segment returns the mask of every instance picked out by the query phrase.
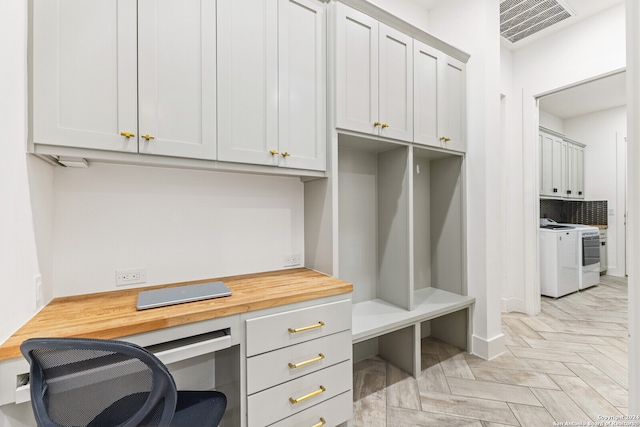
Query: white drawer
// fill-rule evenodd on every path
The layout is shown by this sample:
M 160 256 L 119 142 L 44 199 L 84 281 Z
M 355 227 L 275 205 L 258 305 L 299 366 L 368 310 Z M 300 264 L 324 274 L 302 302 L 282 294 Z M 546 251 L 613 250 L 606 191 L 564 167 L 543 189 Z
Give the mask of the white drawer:
M 296 379 L 252 395 L 248 397 L 247 413 L 248 427 L 253 427 L 269 425 L 341 394 L 351 390 L 352 380 L 352 365 L 350 360 Z M 294 404 L 290 399 L 297 400 Z
M 352 351 L 351 332 L 347 330 L 342 332 L 255 356 L 247 358 L 247 393 L 252 394 L 267 388 L 302 376 L 346 360 L 350 360 Z
M 351 300 L 344 300 L 336 302 L 254 318 L 246 321 L 246 339 L 247 357 L 284 347 L 318 338 L 331 334 L 351 329 Z
M 273 424 L 269 427 L 314 427 L 318 426 L 327 427 L 334 427 L 352 418 L 353 405 L 351 392 L 346 392 L 340 395 L 314 406 Z

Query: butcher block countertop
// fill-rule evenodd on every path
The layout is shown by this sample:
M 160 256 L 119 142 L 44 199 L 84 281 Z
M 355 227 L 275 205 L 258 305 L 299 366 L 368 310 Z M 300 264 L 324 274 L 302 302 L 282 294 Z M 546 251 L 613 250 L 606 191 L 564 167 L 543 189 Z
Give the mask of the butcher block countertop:
M 105 339 L 112 339 L 210 319 L 325 297 L 352 292 L 352 284 L 306 268 L 300 268 L 262 273 L 208 279 L 197 281 L 56 298 L 47 305 L 5 342 L 0 347 L 0 360 L 22 357 L 19 347 L 24 340 L 33 337 L 81 337 Z M 213 281 L 222 280 L 232 292 L 231 296 L 138 311 L 136 305 L 139 291 Z

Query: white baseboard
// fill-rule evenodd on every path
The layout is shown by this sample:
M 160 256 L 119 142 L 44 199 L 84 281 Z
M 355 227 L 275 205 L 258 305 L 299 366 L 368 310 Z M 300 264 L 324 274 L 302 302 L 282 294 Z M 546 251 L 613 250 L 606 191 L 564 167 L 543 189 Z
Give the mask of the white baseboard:
M 490 360 L 504 353 L 505 349 L 505 338 L 504 334 L 500 334 L 489 340 L 473 335 L 472 338 L 472 353 L 486 360 Z

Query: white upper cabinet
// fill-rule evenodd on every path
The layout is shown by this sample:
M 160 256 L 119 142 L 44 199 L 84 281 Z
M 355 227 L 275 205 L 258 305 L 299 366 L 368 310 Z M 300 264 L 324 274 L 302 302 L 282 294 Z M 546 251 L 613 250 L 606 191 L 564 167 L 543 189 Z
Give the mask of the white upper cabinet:
M 460 151 L 466 151 L 465 119 L 466 110 L 466 85 L 465 64 L 420 41 L 414 40 L 414 55 L 415 113 L 414 142 L 436 147 Z
M 438 78 L 441 74 L 442 62 L 442 53 L 436 49 L 414 39 L 414 119 L 414 142 L 432 146 L 441 147 L 443 142 L 440 138 L 443 136 L 440 130 L 438 100 L 441 96 Z
M 412 38 L 381 23 L 376 20 L 341 3 L 336 3 L 336 47 L 337 87 L 336 100 L 338 128 L 409 141 L 413 140 L 413 42 Z
M 378 119 L 378 105 L 379 101 L 378 92 L 379 83 L 378 64 L 378 21 L 362 13 L 356 11 L 338 2 L 336 8 L 336 40 L 337 92 L 336 96 L 337 118 L 337 127 L 365 133 L 378 134 L 378 127 L 374 126 Z
M 179 6 L 168 0 L 141 0 L 137 3 L 125 0 L 94 2 L 79 0 L 35 0 L 33 34 L 33 139 L 36 144 L 207 159 L 215 159 L 215 27 L 215 0 L 189 0 L 180 2 Z
M 539 132 L 540 156 L 540 196 L 561 197 L 564 195 L 564 185 L 563 174 L 564 170 L 563 163 L 563 142 L 562 138 L 543 132 Z
M 440 127 L 442 132 L 440 137 L 444 148 L 459 151 L 466 151 L 466 67 L 464 63 L 453 58 L 443 54 L 442 69 L 441 93 L 443 96 L 439 97 L 439 109 L 440 113 L 439 118 Z
M 379 27 L 379 122 L 383 123 L 379 127 L 379 135 L 391 138 L 408 141 L 413 141 L 413 121 L 414 93 L 413 70 L 413 39 L 406 35 L 381 23 Z
M 577 197 L 583 199 L 584 199 L 585 195 L 584 186 L 584 164 L 585 160 L 584 158 L 585 150 L 585 146 L 578 145 L 577 152 L 576 164 L 577 172 L 577 182 L 576 186 L 577 192 Z
M 541 128 L 539 132 L 540 156 L 540 196 L 546 198 L 581 199 L 585 198 L 584 185 L 584 145 L 575 141 L 568 140 L 561 135 L 546 131 Z
M 114 1 L 90 2 L 82 0 L 34 0 L 33 34 L 33 141 L 42 144 L 132 152 L 137 152 L 137 138 L 121 136 L 121 132 L 137 135 L 137 34 L 136 3 L 124 0 Z
M 219 160 L 234 162 L 272 165 L 277 166 L 279 156 L 269 153 L 278 150 L 278 57 L 277 0 L 218 0 L 218 138 L 219 142 L 218 153 Z
M 215 0 L 184 0 L 177 2 L 170 0 L 139 0 L 138 49 L 139 133 L 138 137 L 140 153 L 204 159 L 216 159 L 216 52 L 215 11 Z
M 575 199 L 584 199 L 584 146 L 581 144 L 574 141 L 565 140 L 566 148 L 566 160 L 564 164 L 566 171 L 566 186 L 565 197 Z
M 279 166 L 301 169 L 326 170 L 326 57 L 327 53 L 326 42 L 326 12 L 325 5 L 317 0 L 279 0 L 279 146 Z
M 325 128 L 326 118 L 326 46 L 325 41 L 326 29 L 324 4 L 316 0 L 218 0 L 218 159 L 224 161 L 296 168 L 324 170 L 326 155 Z

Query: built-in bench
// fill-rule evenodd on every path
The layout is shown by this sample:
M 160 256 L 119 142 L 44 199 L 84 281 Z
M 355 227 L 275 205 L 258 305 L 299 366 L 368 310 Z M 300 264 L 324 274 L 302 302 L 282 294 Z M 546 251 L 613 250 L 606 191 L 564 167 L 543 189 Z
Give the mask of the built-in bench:
M 352 309 L 352 333 L 353 345 L 378 337 L 378 354 L 385 359 L 417 378 L 421 370 L 420 343 L 422 338 L 421 327 L 423 322 L 430 321 L 430 335 L 467 350 L 471 332 L 471 310 L 475 302 L 475 298 L 430 287 L 415 291 L 413 311 L 404 309 L 380 299 L 370 300 L 353 304 Z

